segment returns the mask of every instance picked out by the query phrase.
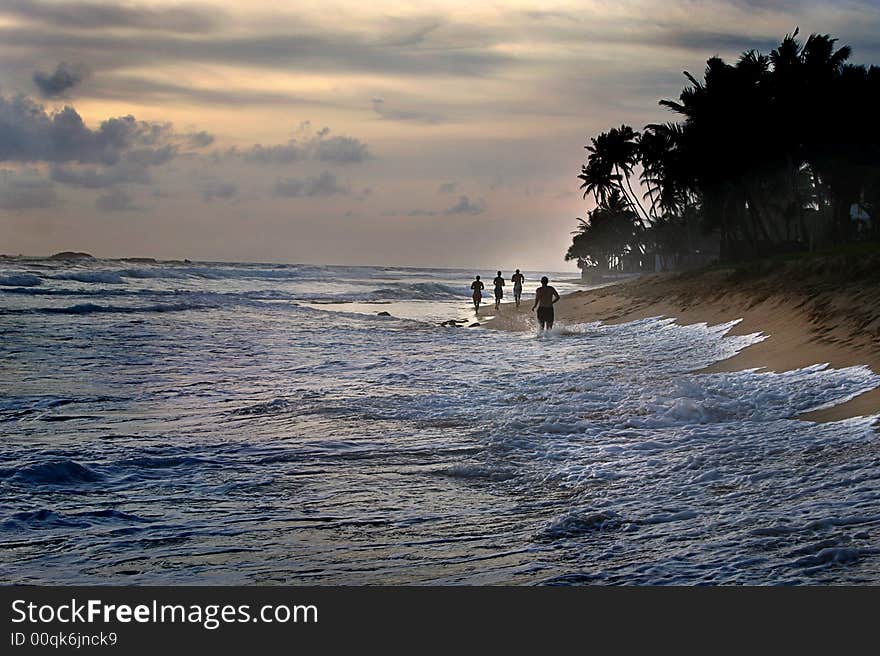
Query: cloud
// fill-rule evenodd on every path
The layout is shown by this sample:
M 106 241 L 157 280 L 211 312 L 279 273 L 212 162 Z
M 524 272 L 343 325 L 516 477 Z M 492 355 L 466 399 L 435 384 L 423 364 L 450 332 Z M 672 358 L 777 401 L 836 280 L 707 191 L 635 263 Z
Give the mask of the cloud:
M 193 142 L 193 137 L 174 133 L 171 123 L 139 121 L 130 115 L 106 119 L 95 129 L 88 127 L 74 108 L 69 105 L 50 113 L 44 106 L 21 94 L 10 98 L 0 96 L 0 161 L 24 163 L 39 162 L 49 163 L 49 179 L 58 183 L 92 189 L 105 188 L 124 183 L 149 184 L 152 180 L 151 169 L 168 163 L 177 156 L 182 145 Z M 196 143 L 207 141 L 211 136 L 204 132 L 194 134 Z
M 34 72 L 32 79 L 42 96 L 49 98 L 65 96 L 67 92 L 80 83 L 87 74 L 87 69 L 82 65 L 72 65 L 62 61 L 57 66 L 54 72 L 50 74 L 39 71 Z
M 85 166 L 67 165 L 54 163 L 50 165 L 50 176 L 52 180 L 64 184 L 94 189 L 108 187 L 123 183 L 148 184 L 152 181 L 150 167 L 163 165 L 175 157 L 177 150 L 174 145 L 166 145 L 155 149 L 135 149 L 124 154 L 121 160 L 111 166 L 100 168 Z
M 445 211 L 445 214 L 450 215 L 475 215 L 483 213 L 485 210 L 485 204 L 480 199 L 475 203 L 471 202 L 467 195 L 462 195 L 457 203 Z
M 203 6 L 187 7 L 175 6 L 163 8 L 153 7 L 141 7 L 109 4 L 102 2 L 79 2 L 66 0 L 62 2 L 45 2 L 37 0 L 4 0 L 1 12 L 27 21 L 60 28 L 82 28 L 93 30 L 112 28 L 140 29 L 187 33 L 211 31 L 218 25 L 224 14 L 215 7 Z
M 197 132 L 192 132 L 186 135 L 188 145 L 194 148 L 203 148 L 212 144 L 215 140 L 214 136 L 206 131 L 202 130 Z
M 34 172 L 18 172 L 6 169 L 0 169 L 0 209 L 14 211 L 51 207 L 57 204 L 58 200 L 52 182 L 40 176 Z
M 384 99 L 380 98 L 373 98 L 371 102 L 374 110 L 383 120 L 420 123 L 423 124 L 437 124 L 442 122 L 446 119 L 438 114 L 409 109 L 394 109 L 387 106 Z
M 0 161 L 37 162 L 71 162 L 114 165 L 129 151 L 139 146 L 153 145 L 168 132 L 168 125 L 138 121 L 131 115 L 107 119 L 95 130 L 88 128 L 75 109 L 69 106 L 50 114 L 43 106 L 22 94 L 9 98 L 0 96 Z M 143 150 L 140 157 L 151 157 Z
M 132 37 L 98 29 L 72 33 L 59 24 L 50 30 L 43 26 L 0 27 L 0 41 L 11 47 L 33 47 L 63 52 L 78 51 L 91 53 L 90 63 L 97 68 L 119 69 L 138 64 L 145 66 L 157 66 L 172 62 L 191 62 L 325 73 L 332 72 L 396 74 L 415 77 L 452 75 L 475 77 L 488 75 L 517 60 L 514 56 L 486 48 L 439 44 L 438 48 L 404 47 L 383 43 L 370 33 L 324 29 L 314 25 L 305 26 L 301 23 L 276 26 L 238 35 L 233 29 L 209 38 L 193 38 L 179 29 L 144 29 Z M 0 16 L 13 13 L 0 3 Z
M 203 191 L 202 196 L 204 202 L 209 202 L 216 198 L 229 200 L 238 196 L 238 189 L 236 185 L 231 183 L 218 183 L 210 186 Z
M 327 170 L 316 176 L 302 179 L 290 178 L 276 181 L 273 192 L 275 197 L 308 197 L 342 195 L 350 194 L 350 189 L 338 183 L 335 175 Z
M 286 144 L 267 146 L 257 144 L 245 150 L 240 150 L 233 148 L 228 151 L 228 154 L 232 156 L 240 156 L 247 162 L 263 164 L 283 164 L 305 160 L 307 155 L 306 152 L 295 140 L 292 140 Z
M 531 19 L 540 21 L 561 19 L 566 21 L 577 22 L 578 20 L 576 16 L 568 12 L 556 10 L 525 10 L 523 15 Z
M 56 182 L 67 185 L 92 189 L 100 189 L 123 183 L 149 184 L 152 180 L 148 167 L 139 163 L 125 162 L 118 165 L 102 169 L 91 167 L 79 167 L 56 164 L 52 164 L 49 171 L 51 179 Z
M 481 199 L 473 203 L 467 195 L 461 195 L 457 203 L 447 209 L 442 213 L 446 215 L 476 215 L 485 212 L 485 204 Z M 414 217 L 425 217 L 438 216 L 440 212 L 433 210 L 418 208 L 407 211 L 407 216 Z M 458 183 L 454 182 L 440 184 L 437 194 L 447 194 L 454 193 L 458 188 Z
M 244 150 L 232 148 L 225 152 L 227 156 L 240 157 L 247 162 L 266 165 L 271 164 L 286 164 L 308 160 L 314 160 L 329 164 L 343 165 L 363 162 L 373 157 L 366 143 L 350 136 L 341 136 L 327 137 L 330 128 L 324 127 L 314 136 L 306 140 L 292 139 L 285 144 L 265 146 L 258 144 Z
M 352 101 L 345 103 L 335 100 L 324 100 L 290 92 L 286 89 L 276 90 L 238 89 L 234 87 L 212 88 L 184 83 L 176 84 L 165 81 L 158 81 L 142 75 L 119 71 L 114 73 L 112 81 L 104 82 L 96 79 L 89 89 L 90 97 L 111 100 L 130 100 L 133 96 L 143 101 L 149 99 L 156 103 L 192 102 L 203 104 L 235 106 L 240 107 L 272 105 L 309 105 L 315 107 L 348 110 L 360 109 L 362 103 Z M 108 62 L 105 67 L 113 68 L 115 64 Z
M 312 142 L 313 157 L 319 161 L 339 164 L 360 163 L 371 157 L 367 145 L 355 138 L 344 136 L 320 138 Z
M 134 203 L 132 198 L 128 193 L 121 189 L 113 189 L 107 193 L 98 197 L 95 202 L 96 209 L 103 212 L 111 212 L 134 211 L 142 209 Z

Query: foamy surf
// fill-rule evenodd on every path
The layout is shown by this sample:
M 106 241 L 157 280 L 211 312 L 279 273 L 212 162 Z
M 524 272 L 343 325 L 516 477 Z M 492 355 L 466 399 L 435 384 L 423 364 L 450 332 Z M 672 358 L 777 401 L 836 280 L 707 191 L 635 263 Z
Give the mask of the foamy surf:
M 791 419 L 802 412 L 839 403 L 880 383 L 865 366 L 834 370 L 820 364 L 789 372 L 695 373 L 767 337 L 729 335 L 732 324 L 678 326 L 670 319 L 647 319 L 622 325 L 572 324 L 562 315 L 549 335 L 441 328 L 437 319 L 473 319 L 466 288 L 473 272 L 394 269 L 215 264 L 123 265 L 5 264 L 0 272 L 2 325 L 0 389 L 0 546 L 15 548 L 16 558 L 5 565 L 9 583 L 511 583 L 515 584 L 644 583 L 877 583 L 880 534 L 880 470 L 873 416 L 820 425 Z

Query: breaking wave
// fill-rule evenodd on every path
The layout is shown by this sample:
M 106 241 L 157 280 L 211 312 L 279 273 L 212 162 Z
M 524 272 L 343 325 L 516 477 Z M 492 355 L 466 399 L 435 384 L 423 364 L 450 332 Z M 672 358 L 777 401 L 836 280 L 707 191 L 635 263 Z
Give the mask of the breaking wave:
M 0 276 L 0 286 L 17 287 L 31 287 L 40 285 L 43 281 L 39 276 L 31 274 L 13 274 L 6 276 Z

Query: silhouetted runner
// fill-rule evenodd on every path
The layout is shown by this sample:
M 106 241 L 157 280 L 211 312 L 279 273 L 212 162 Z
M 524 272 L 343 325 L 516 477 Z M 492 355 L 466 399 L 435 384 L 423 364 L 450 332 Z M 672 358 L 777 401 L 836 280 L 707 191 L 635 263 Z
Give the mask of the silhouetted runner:
M 476 313 L 478 313 L 479 307 L 482 297 L 482 291 L 484 288 L 484 283 L 480 280 L 480 276 L 477 275 L 471 286 L 473 293 L 472 297 Z
M 522 289 L 525 278 L 518 268 L 511 278 L 511 280 L 514 286 L 513 290 L 515 302 L 517 307 L 521 306 L 520 305 L 520 301 L 522 293 Z
M 501 271 L 497 271 L 497 277 L 493 281 L 494 286 L 495 310 L 498 310 L 500 305 L 501 300 L 503 297 L 503 289 L 505 282 Z
M 537 318 L 539 322 L 541 330 L 552 330 L 554 319 L 554 313 L 553 304 L 561 298 L 554 287 L 548 285 L 549 281 L 548 277 L 545 276 L 541 278 L 541 287 L 537 288 L 535 296 L 535 302 L 532 309 L 534 311 L 537 307 Z

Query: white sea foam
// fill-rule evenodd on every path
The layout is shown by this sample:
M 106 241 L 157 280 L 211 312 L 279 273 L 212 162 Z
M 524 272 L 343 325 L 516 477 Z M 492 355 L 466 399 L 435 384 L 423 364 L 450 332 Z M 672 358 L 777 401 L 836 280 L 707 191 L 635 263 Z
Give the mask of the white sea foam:
M 825 424 L 797 421 L 797 414 L 842 402 L 880 383 L 866 366 L 834 370 L 821 363 L 790 372 L 695 373 L 767 337 L 762 334 L 732 336 L 730 324 L 680 326 L 667 317 L 619 325 L 569 324 L 563 314 L 548 338 L 478 330 L 448 330 L 415 318 L 459 318 L 471 272 L 245 265 L 148 265 L 138 276 L 96 265 L 47 264 L 40 287 L 0 294 L 5 331 L 0 347 L 0 479 L 0 543 L 16 544 L 17 560 L 7 566 L 9 581 L 56 583 L 248 583 L 266 581 L 338 583 L 744 583 L 879 582 L 876 547 L 880 538 L 880 464 L 872 417 Z M 380 317 L 366 299 L 408 294 L 413 303 L 383 305 L 411 319 Z M 297 306 L 302 298 L 348 300 L 330 305 Z M 71 273 L 95 283 L 74 286 Z M 54 540 L 48 557 L 43 539 Z

